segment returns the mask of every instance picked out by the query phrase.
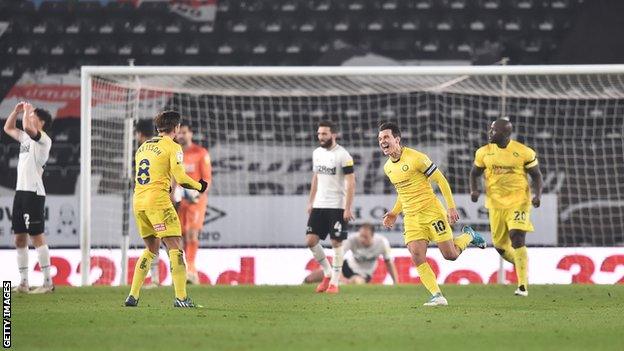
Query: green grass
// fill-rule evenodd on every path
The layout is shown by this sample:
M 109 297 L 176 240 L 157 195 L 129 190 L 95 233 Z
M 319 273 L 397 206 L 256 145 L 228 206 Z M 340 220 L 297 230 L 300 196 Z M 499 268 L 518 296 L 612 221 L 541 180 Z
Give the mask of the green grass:
M 12 319 L 13 347 L 17 350 L 176 350 L 195 349 L 210 350 L 399 350 L 410 349 L 433 350 L 624 350 L 624 286 L 531 286 L 529 298 L 514 297 L 512 286 L 480 285 L 442 287 L 451 306 L 440 308 L 422 307 L 428 296 L 423 286 L 399 286 L 342 286 L 340 295 L 314 294 L 312 286 L 251 287 L 247 286 L 191 287 L 189 291 L 194 300 L 203 304 L 204 309 L 173 309 L 172 304 L 172 289 L 168 287 L 143 291 L 138 309 L 120 307 L 129 289 L 105 287 L 77 288 L 60 288 L 51 295 L 13 295 Z

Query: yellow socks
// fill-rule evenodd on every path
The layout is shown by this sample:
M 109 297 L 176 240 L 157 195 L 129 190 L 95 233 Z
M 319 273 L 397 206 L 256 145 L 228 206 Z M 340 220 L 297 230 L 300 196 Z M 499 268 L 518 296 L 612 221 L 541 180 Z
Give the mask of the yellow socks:
M 461 234 L 453 239 L 455 246 L 461 251 L 459 252 L 463 252 L 470 243 L 472 240 L 472 236 L 468 234 Z
M 422 283 L 432 295 L 439 293 L 441 292 L 436 280 L 436 277 L 429 264 L 426 262 L 418 266 L 417 267 L 417 271 Z
M 137 299 L 139 298 L 140 290 L 147 275 L 150 269 L 151 263 L 156 256 L 155 254 L 150 252 L 149 250 L 145 249 L 139 258 L 136 263 L 131 286 L 130 294 Z
M 516 248 L 514 253 L 515 259 L 515 266 L 518 282 L 518 286 L 524 285 L 525 289 L 528 288 L 528 257 L 526 245 L 519 248 Z
M 503 259 L 510 263 L 515 264 L 515 259 L 514 250 L 512 246 L 510 245 L 505 246 L 507 247 L 496 247 L 496 249 Z
M 186 299 L 187 295 L 186 290 L 186 268 L 184 260 L 184 256 L 182 250 L 176 249 L 172 249 L 168 251 L 170 262 L 172 279 L 175 293 L 175 297 L 182 300 Z

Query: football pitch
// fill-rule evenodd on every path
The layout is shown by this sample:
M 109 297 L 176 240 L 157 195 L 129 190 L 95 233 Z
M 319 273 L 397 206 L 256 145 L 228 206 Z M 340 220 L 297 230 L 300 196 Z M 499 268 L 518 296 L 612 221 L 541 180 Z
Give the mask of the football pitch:
M 287 350 L 498 350 L 624 350 L 624 285 L 606 286 L 580 285 L 553 286 L 531 286 L 529 298 L 513 297 L 513 287 L 492 285 L 442 286 L 449 303 L 448 307 L 427 308 L 421 305 L 427 300 L 427 293 L 421 285 L 383 286 L 343 286 L 339 295 L 315 294 L 313 285 L 303 286 L 211 286 L 189 288 L 190 296 L 205 307 L 201 309 L 176 309 L 172 307 L 173 293 L 171 287 L 143 291 L 138 309 L 121 307 L 129 288 L 98 287 L 80 288 L 60 288 L 52 295 L 12 295 L 12 348 L 18 350 Z

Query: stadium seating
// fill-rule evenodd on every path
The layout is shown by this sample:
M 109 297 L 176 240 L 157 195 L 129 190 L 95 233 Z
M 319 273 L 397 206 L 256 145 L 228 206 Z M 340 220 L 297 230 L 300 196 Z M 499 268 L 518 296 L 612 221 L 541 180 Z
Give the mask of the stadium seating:
M 29 68 L 68 66 L 64 62 L 96 64 L 125 64 L 129 58 L 135 58 L 137 64 L 162 64 L 175 65 L 180 63 L 209 65 L 260 64 L 312 64 L 321 57 L 324 45 L 336 38 L 397 59 L 476 60 L 475 53 L 486 39 L 499 43 L 504 53 L 511 55 L 512 63 L 545 63 L 557 48 L 582 0 L 565 1 L 551 0 L 476 1 L 454 0 L 415 0 L 411 1 L 379 0 L 371 1 L 349 0 L 218 1 L 215 23 L 196 23 L 170 11 L 168 2 L 142 1 L 138 7 L 128 1 L 44 1 L 11 1 L 0 4 L 0 19 L 10 23 L 0 42 L 0 51 L 5 59 L 1 64 L 0 71 L 10 67 L 19 71 Z

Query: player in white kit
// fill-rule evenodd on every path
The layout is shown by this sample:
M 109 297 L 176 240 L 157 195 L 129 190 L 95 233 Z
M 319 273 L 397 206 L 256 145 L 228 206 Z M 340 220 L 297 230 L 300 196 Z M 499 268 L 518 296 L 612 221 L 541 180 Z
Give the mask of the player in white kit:
M 18 268 L 20 273 L 20 283 L 15 290 L 19 292 L 42 293 L 51 293 L 54 289 L 50 274 L 50 260 L 49 249 L 44 238 L 44 218 L 45 190 L 42 179 L 43 168 L 48 159 L 52 141 L 44 130 L 51 125 L 52 117 L 48 111 L 38 108 L 34 108 L 30 103 L 20 102 L 16 106 L 5 122 L 4 132 L 20 143 L 20 151 L 17 169 L 17 180 L 12 212 L 12 228 L 15 235 L 15 242 L 17 253 Z M 29 292 L 28 269 L 28 238 L 29 234 L 38 254 L 40 267 L 44 277 L 43 285 Z M 17 115 L 23 113 L 22 123 L 23 130 L 16 128 Z
M 351 235 L 342 243 L 343 251 L 345 255 L 351 250 L 352 255 L 345 259 L 342 268 L 342 282 L 349 284 L 364 284 L 370 282 L 378 265 L 378 258 L 381 256 L 384 260 L 388 271 L 394 283 L 398 283 L 398 276 L 396 268 L 392 260 L 391 253 L 391 248 L 387 238 L 381 235 L 374 233 L 374 226 L 368 223 L 361 225 L 356 235 Z M 323 273 L 321 269 L 311 272 L 305 279 L 305 283 L 319 282 L 322 279 Z
M 313 174 L 307 211 L 309 215 L 306 234 L 306 244 L 312 252 L 314 257 L 322 267 L 324 276 L 321 282 L 316 288 L 316 292 L 338 293 L 339 280 L 343 261 L 343 254 L 342 241 L 347 238 L 346 225 L 353 217 L 351 210 L 355 189 L 355 178 L 353 166 L 353 158 L 344 148 L 336 143 L 337 133 L 335 125 L 329 121 L 323 121 L 318 124 L 317 135 L 320 145 L 313 153 Z M 333 263 L 331 267 L 319 242 L 325 239 L 329 234 L 334 252 Z

